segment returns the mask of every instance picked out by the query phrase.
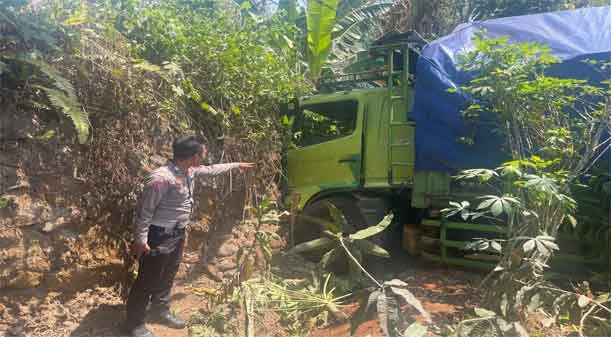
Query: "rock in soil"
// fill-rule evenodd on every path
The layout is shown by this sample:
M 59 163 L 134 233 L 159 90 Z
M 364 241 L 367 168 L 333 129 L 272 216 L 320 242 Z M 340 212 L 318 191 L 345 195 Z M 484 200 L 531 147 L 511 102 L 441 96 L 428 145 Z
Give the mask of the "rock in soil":
M 231 243 L 226 243 L 221 246 L 218 251 L 216 255 L 220 257 L 226 257 L 234 255 L 238 252 L 239 248 L 235 245 Z

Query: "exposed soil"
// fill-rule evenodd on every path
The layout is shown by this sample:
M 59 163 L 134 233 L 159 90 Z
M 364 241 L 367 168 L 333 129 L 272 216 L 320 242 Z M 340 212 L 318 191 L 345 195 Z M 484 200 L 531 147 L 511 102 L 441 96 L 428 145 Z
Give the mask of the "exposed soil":
M 422 303 L 433 319 L 433 328 L 429 330 L 428 336 L 432 337 L 441 336 L 430 330 L 439 331 L 441 327 L 458 323 L 475 307 L 479 297 L 474 290 L 483 276 L 480 272 L 464 270 L 446 266 L 411 257 L 399 251 L 395 251 L 391 260 L 383 261 L 372 268 L 377 279 L 388 279 L 397 278 L 407 283 L 409 289 Z M 349 336 L 350 328 L 350 323 L 342 323 L 314 331 L 311 337 L 339 337 Z M 362 324 L 355 332 L 354 337 L 384 337 L 376 317 Z M 403 306 L 403 310 L 410 315 L 413 320 L 423 322 L 423 318 L 408 306 Z M 346 312 L 350 313 L 358 309 L 358 304 L 352 304 L 346 308 Z
M 94 287 L 70 294 L 52 292 L 48 293 L 35 289 L 4 291 L 0 294 L 0 313 L 2 320 L 0 331 L 5 331 L 5 336 L 15 336 L 50 337 L 59 336 L 82 337 L 120 337 L 119 326 L 124 316 L 123 300 L 116 288 L 100 286 Z M 396 277 L 408 283 L 410 289 L 422 302 L 431 315 L 437 327 L 458 323 L 475 304 L 477 297 L 474 293 L 474 287 L 481 278 L 479 274 L 433 264 L 418 259 L 395 255 L 395 259 L 377 265 L 374 271 L 377 277 Z M 173 309 L 183 317 L 188 319 L 192 314 L 208 310 L 208 298 L 202 290 L 218 288 L 219 283 L 215 278 L 203 271 L 199 262 L 198 251 L 187 252 L 173 292 Z M 331 337 L 348 336 L 350 327 L 348 323 L 332 325 L 312 332 L 312 337 Z M 360 325 L 355 335 L 359 337 L 383 337 L 378 322 L 373 319 Z M 187 330 L 175 330 L 150 322 L 150 327 L 158 337 L 170 337 L 187 336 Z M 277 335 L 282 330 L 273 316 L 267 315 L 264 320 L 270 336 Z M 225 250 L 230 250 L 232 245 L 247 243 L 233 238 L 225 245 L 220 245 Z M 348 313 L 355 311 L 359 305 L 351 303 L 343 309 Z M 405 306 L 404 310 L 415 319 L 419 319 L 418 315 Z M 430 336 L 437 336 L 431 332 Z

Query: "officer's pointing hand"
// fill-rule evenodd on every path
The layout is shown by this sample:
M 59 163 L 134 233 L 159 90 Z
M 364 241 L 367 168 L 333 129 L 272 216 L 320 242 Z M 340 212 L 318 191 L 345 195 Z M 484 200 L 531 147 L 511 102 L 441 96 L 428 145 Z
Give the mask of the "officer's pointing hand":
M 253 163 L 239 163 L 239 168 L 242 169 L 246 169 L 254 167 L 256 165 Z

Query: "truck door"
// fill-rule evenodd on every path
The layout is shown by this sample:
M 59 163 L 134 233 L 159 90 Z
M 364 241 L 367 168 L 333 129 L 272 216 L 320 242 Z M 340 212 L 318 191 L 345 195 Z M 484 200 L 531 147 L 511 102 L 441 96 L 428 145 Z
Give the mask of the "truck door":
M 305 203 L 311 196 L 322 190 L 340 188 L 353 188 L 359 186 L 361 179 L 362 123 L 363 115 L 362 106 L 356 98 L 348 98 L 344 95 L 333 98 L 328 98 L 324 101 L 302 102 L 300 110 L 295 119 L 293 129 L 295 148 L 287 153 L 287 171 L 290 190 L 300 194 L 303 199 L 300 203 Z

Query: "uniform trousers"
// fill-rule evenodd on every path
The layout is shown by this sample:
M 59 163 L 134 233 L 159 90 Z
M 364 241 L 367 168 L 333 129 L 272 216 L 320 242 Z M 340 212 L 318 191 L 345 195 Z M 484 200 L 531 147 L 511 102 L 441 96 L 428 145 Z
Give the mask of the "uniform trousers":
M 146 310 L 149 303 L 157 310 L 169 310 L 171 289 L 182 258 L 185 241 L 185 228 L 169 230 L 165 228 L 156 226 L 150 226 L 148 236 L 148 245 L 152 250 L 140 258 L 137 278 L 130 290 L 127 302 L 126 329 L 133 329 L 144 324 L 146 316 Z

